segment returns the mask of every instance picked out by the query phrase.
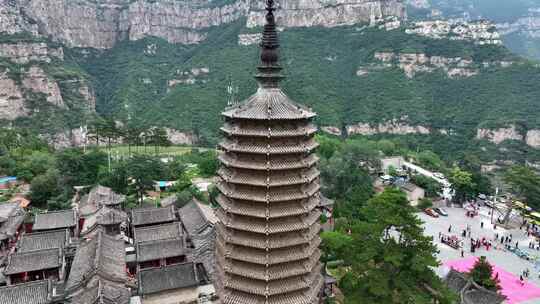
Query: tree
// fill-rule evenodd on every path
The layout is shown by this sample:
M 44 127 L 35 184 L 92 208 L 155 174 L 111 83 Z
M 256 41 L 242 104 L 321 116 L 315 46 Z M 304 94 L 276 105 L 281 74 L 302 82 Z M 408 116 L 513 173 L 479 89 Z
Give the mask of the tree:
M 511 186 L 513 192 L 519 197 L 525 200 L 530 205 L 535 208 L 540 208 L 540 175 L 534 172 L 531 168 L 524 166 L 514 166 L 507 170 L 504 176 L 504 180 Z
M 351 244 L 349 244 L 353 241 L 352 237 L 340 232 L 336 231 L 327 231 L 320 234 L 321 240 L 321 249 L 322 253 L 321 260 L 325 263 L 336 260 L 340 257 L 346 255 L 346 251 Z
M 129 178 L 133 181 L 132 185 L 133 189 L 137 196 L 139 203 L 142 204 L 144 195 L 145 192 L 154 188 L 154 183 L 156 180 L 160 180 L 166 171 L 166 169 L 159 159 L 145 155 L 136 155 L 127 161 L 127 170 Z
M 201 157 L 199 161 L 197 163 L 199 169 L 202 176 L 208 177 L 213 176 L 215 175 L 219 167 L 219 161 L 218 161 L 216 152 L 212 151 L 209 151 L 201 153 Z
M 159 151 L 159 147 L 161 146 L 166 147 L 171 145 L 171 143 L 169 139 L 166 130 L 163 128 L 155 127 L 149 130 L 150 142 L 150 143 L 154 145 L 155 149 L 155 155 L 157 156 Z
M 333 252 L 349 266 L 348 271 L 341 281 L 340 286 L 346 297 L 346 303 L 378 303 L 399 304 L 404 303 L 426 304 L 433 303 L 434 297 L 441 303 L 451 303 L 455 299 L 432 269 L 440 264 L 435 257 L 437 250 L 432 242 L 432 238 L 424 235 L 421 221 L 417 217 L 413 208 L 409 204 L 405 194 L 396 188 L 387 188 L 384 192 L 370 199 L 361 211 L 361 220 L 355 221 L 352 225 L 350 237 L 353 241 L 339 242 L 327 252 Z M 426 286 L 436 291 L 438 295 L 432 294 Z
M 423 175 L 418 174 L 416 175 L 411 176 L 411 181 L 416 185 L 425 189 L 426 195 L 428 197 L 437 197 L 442 190 L 442 186 L 438 182 L 431 178 Z
M 459 167 L 455 166 L 452 170 L 449 177 L 449 182 L 451 183 L 455 193 L 454 199 L 458 202 L 462 203 L 470 196 L 473 194 L 475 184 L 473 183 L 472 178 L 472 174 L 466 171 L 460 169 Z
M 317 135 L 315 139 L 316 139 L 319 144 L 318 153 L 320 155 L 324 158 L 327 159 L 331 158 L 334 154 L 334 153 L 340 149 L 342 142 L 336 137 L 325 135 Z
M 320 167 L 323 189 L 323 193 L 328 197 L 336 199 L 336 206 L 334 212 L 335 217 L 357 217 L 360 209 L 373 194 L 372 180 L 368 172 L 364 169 L 359 167 L 358 164 L 349 159 L 344 158 L 341 153 L 337 153 L 329 159 L 322 159 Z
M 38 206 L 46 206 L 47 202 L 52 199 L 58 196 L 62 193 L 62 189 L 59 183 L 59 172 L 55 169 L 51 169 L 45 173 L 34 178 L 33 179 L 30 186 L 30 194 L 29 196 L 32 203 Z
M 500 281 L 498 278 L 493 278 L 493 267 L 487 260 L 485 256 L 481 256 L 475 263 L 469 274 L 474 281 L 485 288 L 493 291 L 497 291 L 501 290 Z
M 79 149 L 67 149 L 57 153 L 57 165 L 60 175 L 60 179 L 66 190 L 72 191 L 74 186 L 87 185 L 94 185 L 98 180 L 98 175 L 100 167 L 107 166 L 107 155 L 99 150 L 94 150 L 84 153 Z
M 428 150 L 426 150 L 421 152 L 417 154 L 417 159 L 420 165 L 429 169 L 434 170 L 441 170 L 442 167 L 443 169 L 443 162 L 436 153 L 433 152 Z

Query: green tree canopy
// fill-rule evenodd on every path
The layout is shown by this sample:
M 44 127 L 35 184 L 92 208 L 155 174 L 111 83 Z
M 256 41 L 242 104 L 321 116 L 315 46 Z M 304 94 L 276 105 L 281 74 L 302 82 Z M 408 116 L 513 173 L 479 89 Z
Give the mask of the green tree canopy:
M 335 253 L 349 265 L 347 274 L 343 277 L 340 283 L 346 298 L 346 303 L 356 304 L 371 303 L 404 303 L 427 304 L 432 303 L 435 296 L 442 303 L 452 303 L 453 297 L 431 268 L 439 265 L 435 256 L 436 250 L 431 237 L 424 236 L 421 221 L 417 218 L 404 193 L 394 188 L 388 188 L 382 193 L 370 199 L 361 211 L 362 220 L 355 221 L 352 225 L 351 230 L 350 241 L 346 238 L 328 237 L 327 244 L 335 246 L 327 252 Z M 433 295 L 428 289 L 436 290 L 438 296 Z
M 526 200 L 526 202 L 536 209 L 540 208 L 540 176 L 530 168 L 525 166 L 514 166 L 507 170 L 505 174 L 504 179 L 511 187 L 513 192 L 521 198 Z

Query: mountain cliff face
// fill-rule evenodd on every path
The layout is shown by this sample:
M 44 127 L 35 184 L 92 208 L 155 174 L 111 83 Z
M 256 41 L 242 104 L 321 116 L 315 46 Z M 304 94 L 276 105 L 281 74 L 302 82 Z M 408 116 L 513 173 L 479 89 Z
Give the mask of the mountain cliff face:
M 407 4 L 414 18 L 441 19 L 446 19 L 458 21 L 467 21 L 483 19 L 488 19 L 495 23 L 498 31 L 502 35 L 505 45 L 516 52 L 531 58 L 540 59 L 540 3 L 535 0 L 516 0 L 512 1 L 496 0 L 407 0 Z
M 209 28 L 233 22 L 243 17 L 248 17 L 247 27 L 253 27 L 261 25 L 263 21 L 263 1 L 237 0 L 227 1 L 220 5 L 209 1 L 195 1 L 191 2 L 168 0 L 153 1 L 145 0 L 82 0 L 78 1 L 64 0 L 13 0 L 0 3 L 0 31 L 11 34 L 22 31 L 27 31 L 49 37 L 70 47 L 106 49 L 113 47 L 117 42 L 125 40 L 137 40 L 149 36 L 161 37 L 171 43 L 191 44 L 200 42 L 206 38 L 206 32 Z M 406 18 L 405 7 L 401 0 L 354 0 L 350 1 L 336 0 L 283 0 L 278 2 L 279 11 L 277 15 L 279 24 L 287 27 L 304 26 L 329 26 L 346 25 L 379 20 L 389 15 Z

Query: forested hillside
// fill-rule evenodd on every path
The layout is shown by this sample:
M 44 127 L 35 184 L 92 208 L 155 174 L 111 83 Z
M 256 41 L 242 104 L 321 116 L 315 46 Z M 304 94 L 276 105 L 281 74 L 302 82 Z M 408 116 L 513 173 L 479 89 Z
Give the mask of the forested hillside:
M 335 28 L 309 28 L 287 29 L 280 34 L 282 45 L 282 62 L 286 76 L 284 87 L 293 99 L 311 106 L 319 113 L 318 122 L 321 126 L 331 125 L 341 128 L 358 123 L 381 123 L 397 119 L 408 123 L 472 139 L 480 127 L 493 128 L 515 123 L 526 130 L 540 127 L 540 118 L 536 112 L 540 98 L 540 70 L 535 64 L 519 58 L 500 46 L 487 45 L 483 46 L 468 42 L 429 38 L 405 34 L 403 28 L 389 31 L 361 26 L 350 26 Z M 239 101 L 255 91 L 256 85 L 253 76 L 257 62 L 257 44 L 239 45 L 237 35 L 246 33 L 243 20 L 226 27 L 214 28 L 206 42 L 193 46 L 174 46 L 154 37 L 134 42 L 125 42 L 109 51 L 83 56 L 73 49 L 67 57 L 81 66 L 92 76 L 98 93 L 97 111 L 105 115 L 114 114 L 138 124 L 149 125 L 163 125 L 181 130 L 196 130 L 204 143 L 216 143 L 217 128 L 221 123 L 219 115 L 228 101 L 227 87 L 230 79 L 237 88 Z M 411 78 L 405 72 L 403 62 L 389 62 L 374 58 L 377 52 L 400 54 L 421 54 L 431 58 L 461 58 L 469 62 L 466 70 L 475 71 L 475 75 L 449 76 L 448 68 L 435 68 L 422 72 L 422 62 L 412 61 L 417 70 Z M 501 66 L 500 62 L 511 62 L 509 66 Z

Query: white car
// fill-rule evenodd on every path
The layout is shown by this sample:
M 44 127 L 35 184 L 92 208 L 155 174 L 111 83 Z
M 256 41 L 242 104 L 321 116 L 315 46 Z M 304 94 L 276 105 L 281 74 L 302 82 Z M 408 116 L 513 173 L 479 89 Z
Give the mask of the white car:
M 433 173 L 433 176 L 439 179 L 445 179 L 445 177 L 442 173 L 438 172 L 434 172 L 436 173 Z

